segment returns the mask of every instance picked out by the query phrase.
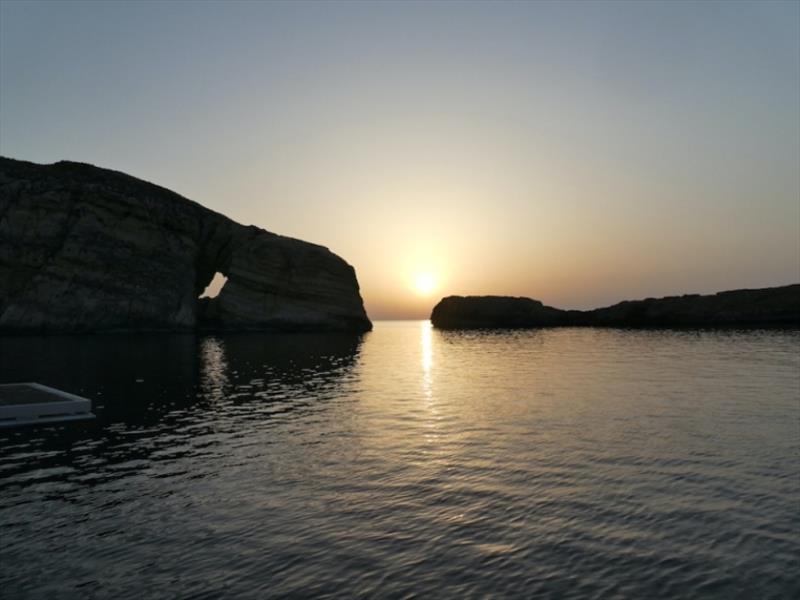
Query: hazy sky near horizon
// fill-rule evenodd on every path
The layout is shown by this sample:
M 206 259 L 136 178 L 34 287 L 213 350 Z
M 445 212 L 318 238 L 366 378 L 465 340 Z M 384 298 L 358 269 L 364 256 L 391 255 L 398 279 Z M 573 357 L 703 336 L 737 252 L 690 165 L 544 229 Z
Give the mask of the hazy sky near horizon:
M 0 2 L 0 155 L 39 162 L 76 160 L 118 170 L 160 184 L 239 221 L 327 246 L 355 266 L 370 317 L 426 317 L 439 296 L 451 294 L 523 294 L 563 308 L 589 308 L 632 298 L 784 284 L 800 280 L 800 2 L 483 3 Z M 435 285 L 430 295 L 420 295 L 413 282 L 427 272 Z

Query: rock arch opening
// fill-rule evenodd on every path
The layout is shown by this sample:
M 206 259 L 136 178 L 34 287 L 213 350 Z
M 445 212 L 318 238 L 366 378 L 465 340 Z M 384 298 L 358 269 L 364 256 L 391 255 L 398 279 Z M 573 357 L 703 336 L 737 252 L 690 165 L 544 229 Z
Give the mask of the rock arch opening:
M 195 270 L 196 326 L 202 329 L 215 329 L 221 325 L 221 303 L 224 302 L 225 292 L 230 275 L 231 251 L 231 239 L 228 232 L 215 230 L 210 234 L 204 235 L 196 259 Z
M 202 279 L 197 281 L 196 290 L 202 290 L 197 298 L 196 321 L 197 326 L 204 329 L 214 329 L 220 325 L 220 304 L 221 300 L 220 295 L 227 284 L 228 280 L 228 276 L 222 271 L 209 270 Z
M 221 271 L 216 271 L 210 281 L 206 286 L 199 296 L 199 300 L 204 298 L 213 299 L 217 297 L 226 283 L 228 279 Z

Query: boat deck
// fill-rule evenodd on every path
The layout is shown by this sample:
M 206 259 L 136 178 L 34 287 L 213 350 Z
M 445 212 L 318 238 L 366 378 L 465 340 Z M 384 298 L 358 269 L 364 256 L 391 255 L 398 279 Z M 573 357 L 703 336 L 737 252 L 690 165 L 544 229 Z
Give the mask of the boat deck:
M 55 423 L 96 418 L 91 411 L 91 400 L 36 383 L 13 383 L 11 384 L 0 384 L 0 427 L 7 427 L 34 424 Z

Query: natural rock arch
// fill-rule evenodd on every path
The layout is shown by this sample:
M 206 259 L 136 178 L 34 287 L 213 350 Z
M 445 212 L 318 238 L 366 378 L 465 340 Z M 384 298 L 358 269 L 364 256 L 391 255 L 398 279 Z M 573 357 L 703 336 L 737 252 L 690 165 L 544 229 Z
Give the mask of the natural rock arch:
M 82 331 L 194 330 L 198 328 L 282 330 L 335 330 L 364 331 L 370 329 L 353 267 L 324 247 L 270 233 L 256 227 L 242 225 L 163 188 L 114 171 L 68 161 L 45 166 L 0 157 L 0 282 L 0 331 L 36 332 Z M 229 278 L 221 294 L 206 304 L 197 299 L 217 271 Z

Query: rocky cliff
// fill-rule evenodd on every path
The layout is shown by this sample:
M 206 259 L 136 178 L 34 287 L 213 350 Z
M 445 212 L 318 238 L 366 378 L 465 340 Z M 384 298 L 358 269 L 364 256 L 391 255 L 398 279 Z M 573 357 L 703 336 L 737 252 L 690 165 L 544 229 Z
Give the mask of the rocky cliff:
M 370 329 L 353 267 L 324 247 L 270 233 L 254 226 L 243 226 L 171 191 L 121 173 L 69 161 L 44 166 L 0 157 L 0 332 L 189 331 L 202 328 L 228 330 L 331 330 L 365 331 Z M 197 299 L 217 271 L 229 279 L 215 299 Z
M 800 283 L 781 287 L 747 290 L 726 291 L 711 295 L 689 295 L 621 302 L 613 306 L 586 311 L 561 310 L 545 306 L 540 302 L 531 299 L 496 296 L 466 297 L 454 296 L 443 298 L 433 309 L 431 320 L 435 328 L 450 329 L 566 326 L 606 326 L 629 327 L 762 325 L 800 324 Z
M 539 301 L 522 297 L 488 296 L 450 296 L 443 299 L 434 307 L 431 317 L 432 324 L 436 327 L 443 329 L 476 328 L 505 328 L 551 326 L 562 324 L 565 312 L 551 307 L 545 306 Z

